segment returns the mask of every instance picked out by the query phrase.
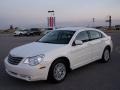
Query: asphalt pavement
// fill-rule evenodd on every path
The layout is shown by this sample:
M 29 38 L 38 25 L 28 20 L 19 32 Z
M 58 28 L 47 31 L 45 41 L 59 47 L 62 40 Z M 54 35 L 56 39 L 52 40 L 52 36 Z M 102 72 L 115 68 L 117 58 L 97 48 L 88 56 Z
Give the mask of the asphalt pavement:
M 46 81 L 29 82 L 14 78 L 10 76 L 5 72 L 4 63 L 4 58 L 8 55 L 10 50 L 15 47 L 28 43 L 38 40 L 41 37 L 39 36 L 21 37 L 15 37 L 11 35 L 5 35 L 7 34 L 1 35 L 0 33 L 0 90 L 120 90 L 120 33 L 115 33 L 115 32 L 113 33 L 108 33 L 112 38 L 114 46 L 113 52 L 112 53 L 110 62 L 106 63 L 94 62 L 86 66 L 81 67 L 69 73 L 66 79 L 61 83 L 57 84 L 49 83 Z

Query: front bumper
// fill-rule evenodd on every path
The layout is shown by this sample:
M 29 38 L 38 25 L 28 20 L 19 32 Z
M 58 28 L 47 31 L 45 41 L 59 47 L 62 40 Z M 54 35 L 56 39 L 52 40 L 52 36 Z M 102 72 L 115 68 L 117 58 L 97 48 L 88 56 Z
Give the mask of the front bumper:
M 42 65 L 44 64 L 35 66 L 30 66 L 26 64 L 23 64 L 23 62 L 21 62 L 17 65 L 13 65 L 9 63 L 8 62 L 8 58 L 6 58 L 5 61 L 5 67 L 6 71 L 9 75 L 23 80 L 30 81 L 44 80 L 48 80 L 47 79 L 49 68 L 49 66 L 47 65 Z

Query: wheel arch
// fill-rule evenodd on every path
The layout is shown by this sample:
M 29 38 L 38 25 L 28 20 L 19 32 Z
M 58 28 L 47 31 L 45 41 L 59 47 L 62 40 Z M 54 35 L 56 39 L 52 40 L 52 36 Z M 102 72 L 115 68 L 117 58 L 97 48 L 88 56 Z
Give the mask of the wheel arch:
M 58 61 L 61 60 L 64 62 L 67 68 L 67 71 L 71 71 L 70 62 L 70 61 L 67 57 L 63 56 L 62 56 L 60 57 L 59 57 L 53 60 L 53 61 L 50 66 L 48 73 L 48 77 L 47 77 L 49 80 L 50 71 L 53 64 Z
M 59 57 L 54 60 L 53 61 L 51 65 L 55 62 L 59 61 L 57 60 L 63 60 L 61 61 L 65 62 L 65 64 L 69 70 L 71 69 L 70 66 L 71 68 L 70 64 L 70 60 L 66 57 L 64 56 L 60 56 L 62 57 Z
M 110 53 L 111 51 L 111 47 L 112 46 L 108 45 L 103 49 L 106 50 L 104 49 L 109 49 Z

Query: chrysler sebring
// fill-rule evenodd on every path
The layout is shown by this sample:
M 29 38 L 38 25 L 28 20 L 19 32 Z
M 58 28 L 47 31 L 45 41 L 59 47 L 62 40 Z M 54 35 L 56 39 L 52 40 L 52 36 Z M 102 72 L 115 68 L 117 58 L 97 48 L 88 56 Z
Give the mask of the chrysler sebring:
M 17 47 L 11 50 L 9 54 L 5 59 L 5 68 L 7 73 L 11 76 L 28 81 L 46 80 L 50 80 L 56 82 L 60 82 L 64 80 L 70 70 L 73 70 L 82 66 L 88 64 L 97 60 L 101 60 L 100 61 L 105 63 L 109 61 L 110 59 L 110 55 L 112 51 L 112 46 L 113 48 L 111 37 L 107 35 L 103 32 L 97 29 L 92 28 L 78 27 L 70 27 L 66 28 L 63 28 L 54 30 L 45 35 L 40 39 L 37 41 L 24 45 Z

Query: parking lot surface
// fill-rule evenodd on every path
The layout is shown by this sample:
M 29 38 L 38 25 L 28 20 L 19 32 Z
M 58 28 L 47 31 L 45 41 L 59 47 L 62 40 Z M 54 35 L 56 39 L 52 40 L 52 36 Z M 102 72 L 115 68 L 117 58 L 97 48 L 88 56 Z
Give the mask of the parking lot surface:
M 29 82 L 28 82 L 11 77 L 10 76 L 6 74 L 4 66 L 4 58 L 8 55 L 10 50 L 15 47 L 28 43 L 38 40 L 41 37 L 39 36 L 21 37 L 13 37 L 15 36 L 5 34 L 3 35 L 0 34 L 0 90 L 120 90 L 120 33 L 115 33 L 107 33 L 112 37 L 114 48 L 112 53 L 110 62 L 104 64 L 97 61 L 88 65 L 72 71 L 72 72 L 69 73 L 67 77 L 62 83 L 56 84 L 49 83 L 45 81 Z

